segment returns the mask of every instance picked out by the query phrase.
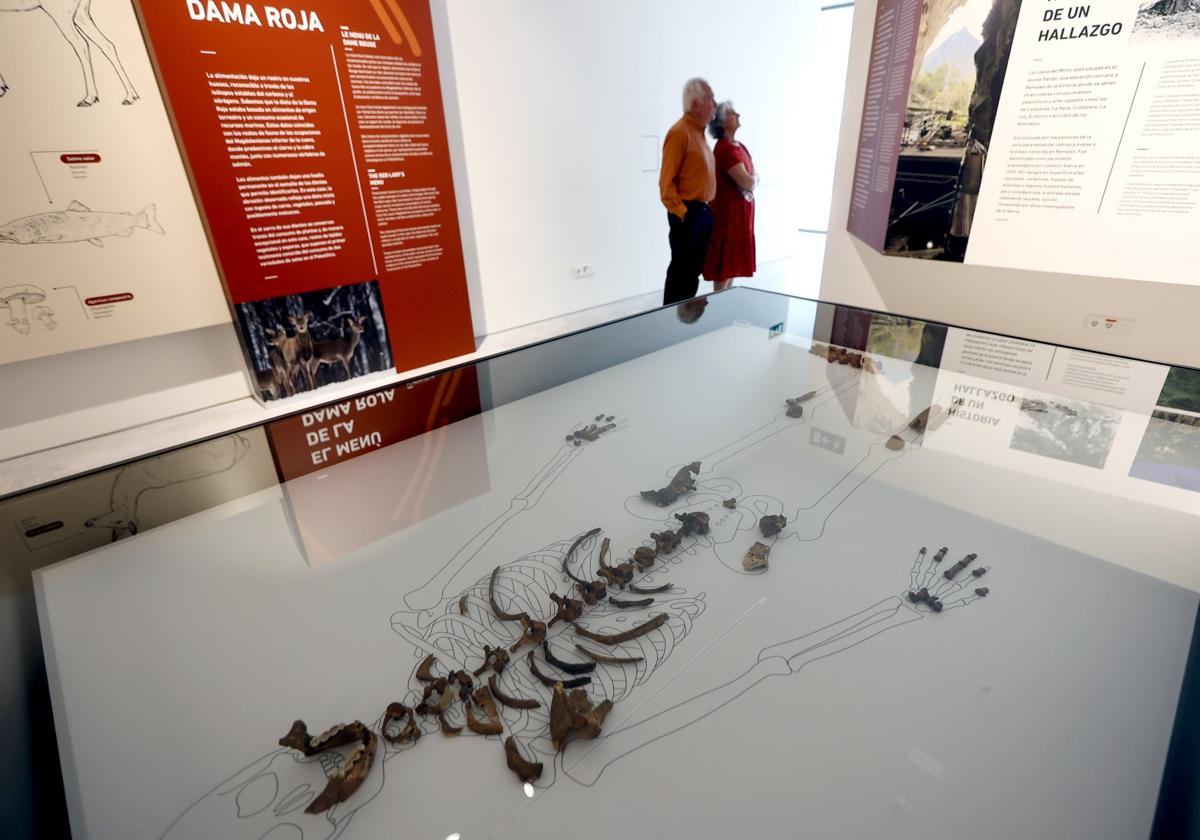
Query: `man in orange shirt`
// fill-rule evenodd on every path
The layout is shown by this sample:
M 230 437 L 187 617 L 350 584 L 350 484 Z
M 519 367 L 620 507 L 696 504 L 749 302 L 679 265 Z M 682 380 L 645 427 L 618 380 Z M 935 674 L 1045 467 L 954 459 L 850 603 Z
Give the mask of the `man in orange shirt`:
M 665 305 L 695 297 L 712 229 L 712 217 L 708 204 L 716 194 L 716 173 L 714 156 L 704 135 L 705 128 L 715 115 L 716 103 L 712 88 L 703 78 L 693 78 L 685 84 L 683 92 L 684 115 L 667 132 L 664 142 L 659 184 L 661 199 L 668 212 L 671 261 L 667 270 L 663 301 Z

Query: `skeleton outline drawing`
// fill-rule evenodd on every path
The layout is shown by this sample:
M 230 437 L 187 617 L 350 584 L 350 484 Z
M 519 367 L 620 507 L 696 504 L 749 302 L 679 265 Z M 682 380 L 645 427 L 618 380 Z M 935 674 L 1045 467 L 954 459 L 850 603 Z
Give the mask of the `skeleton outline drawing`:
M 925 602 L 912 600 L 907 589 L 815 631 L 763 648 L 754 663 L 741 675 L 663 711 L 637 720 L 638 705 L 612 732 L 606 732 L 585 749 L 559 754 L 545 734 L 545 712 L 502 710 L 506 731 L 515 734 L 523 755 L 544 760 L 549 773 L 538 786 L 551 785 L 559 772 L 588 787 L 614 762 L 717 711 L 770 676 L 796 673 L 810 663 L 852 648 L 888 630 L 923 618 L 934 610 Z M 459 575 L 505 525 L 535 504 L 580 454 L 579 446 L 563 445 L 509 503 L 508 509 L 470 538 L 425 584 L 404 595 L 405 608 L 391 615 L 392 628 L 422 657 L 432 653 L 442 670 L 466 669 L 475 664 L 483 642 L 509 644 L 520 632 L 500 625 L 488 607 L 487 577 L 481 577 L 459 590 L 454 585 Z M 176 819 L 162 837 L 185 836 L 188 813 L 228 796 L 237 802 L 239 836 L 260 837 L 268 823 L 291 826 L 300 837 L 309 837 L 298 810 L 317 793 L 311 780 L 297 784 L 280 797 L 279 768 L 294 770 L 319 758 L 303 759 L 283 748 L 261 758 L 217 786 Z M 568 537 L 502 566 L 497 593 L 506 610 L 522 610 L 545 619 L 546 593 L 571 584 L 559 565 L 571 541 Z M 906 446 L 897 452 L 876 441 L 844 477 L 809 506 L 801 506 L 778 539 L 819 539 L 832 512 L 881 468 L 921 442 L 926 428 L 903 430 Z M 378 795 L 385 781 L 384 763 L 414 744 L 398 748 L 381 743 L 380 761 L 360 793 L 307 823 L 321 838 L 341 837 L 355 813 Z M 620 699 L 653 672 L 646 655 L 663 641 L 655 632 L 613 652 L 644 663 L 621 665 L 619 686 L 608 669 L 596 669 L 606 682 L 598 697 Z M 703 613 L 705 596 L 673 585 L 666 599 L 642 614 L 643 619 L 667 607 L 666 651 L 687 636 L 691 621 Z M 678 566 L 705 546 L 719 557 L 717 537 L 692 536 L 636 583 L 652 585 L 670 578 Z M 740 485 L 729 479 L 712 477 L 677 501 L 678 510 L 692 510 L 703 497 L 711 496 L 719 508 L 730 489 L 740 495 Z M 545 699 L 545 690 L 523 672 L 524 663 L 515 662 L 498 675 L 507 694 Z M 602 604 L 584 614 L 587 625 L 605 633 L 631 626 L 637 618 Z M 804 426 L 791 418 L 785 425 L 774 420 L 719 451 L 728 457 L 792 427 Z M 596 563 L 596 534 L 584 535 L 580 556 L 587 577 Z M 923 549 L 909 573 L 912 587 L 934 573 Z M 958 594 L 973 577 L 941 581 L 938 591 L 945 598 Z M 640 502 L 639 518 L 652 520 L 664 512 L 633 496 L 625 509 Z M 619 753 L 602 762 L 587 759 L 601 745 L 618 745 Z M 547 636 L 559 655 L 570 651 L 569 636 Z M 275 793 L 266 801 L 242 808 L 252 789 L 260 800 L 268 788 Z M 341 757 L 335 753 L 320 765 L 327 776 L 336 770 Z M 783 502 L 761 496 L 759 508 L 783 509 Z M 946 602 L 945 610 L 967 605 L 981 594 Z M 735 526 L 722 536 L 725 544 L 745 528 Z M 438 723 L 427 719 L 422 728 L 427 734 L 438 731 Z M 251 819 L 264 816 L 268 822 L 252 827 Z M 415 705 L 411 690 L 403 702 Z M 737 522 L 744 522 L 744 511 L 736 511 Z M 373 726 L 383 726 L 382 715 Z
M 94 20 L 91 11 L 92 0 L 0 0 L 0 12 L 19 12 L 41 10 L 51 19 L 75 54 L 80 64 L 84 79 L 85 89 L 84 97 L 77 103 L 77 107 L 89 107 L 100 101 L 92 59 L 91 46 L 95 45 L 113 67 L 124 89 L 123 105 L 131 105 L 140 98 L 126 72 L 118 56 L 116 46 L 101 30 Z M 0 99 L 11 89 L 3 76 L 0 76 Z

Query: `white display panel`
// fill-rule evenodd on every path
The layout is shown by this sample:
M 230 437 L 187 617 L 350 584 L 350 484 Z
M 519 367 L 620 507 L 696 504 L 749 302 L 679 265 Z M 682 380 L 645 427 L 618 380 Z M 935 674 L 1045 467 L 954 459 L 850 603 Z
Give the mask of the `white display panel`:
M 0 2 L 5 15 L 0 37 L 5 62 L 0 75 L 0 184 L 0 267 L 0 364 L 228 322 L 227 306 L 132 5 L 118 0 L 59 2 Z
M 1187 9 L 1174 16 L 1150 12 L 1137 0 L 1105 0 L 1089 3 L 1023 3 L 1016 28 L 965 260 L 975 264 L 1197 285 L 1193 250 L 1186 232 L 1200 219 L 1200 162 L 1195 155 L 1200 103 L 1197 51 L 1200 17 Z
M 1009 461 L 970 460 L 932 446 L 941 434 L 969 435 L 973 425 L 953 416 L 926 441 L 906 425 L 941 386 L 939 372 L 887 358 L 877 374 L 819 360 L 801 341 L 735 325 L 580 379 L 298 482 L 152 532 L 45 570 L 37 576 L 39 607 L 74 832 L 78 837 L 196 837 L 508 837 L 609 836 L 617 818 L 638 836 L 730 837 L 745 833 L 918 837 L 1138 837 L 1149 831 L 1195 616 L 1200 575 L 1187 565 L 1136 572 L 1129 545 L 1157 557 L 1200 533 L 1195 514 L 1072 484 L 1067 463 L 1033 477 Z M 645 658 L 638 666 L 599 666 L 589 693 L 616 701 L 600 739 L 574 742 L 555 760 L 536 713 L 504 711 L 505 729 L 547 765 L 530 797 L 506 767 L 500 742 L 466 734 L 451 740 L 431 730 L 410 750 L 381 746 L 365 786 L 323 816 L 302 813 L 326 779 L 320 765 L 274 745 L 297 717 L 314 730 L 358 718 L 372 725 L 390 701 L 419 699 L 416 665 L 430 651 L 446 666 L 476 668 L 483 642 L 515 641 L 514 625 L 497 622 L 487 609 L 487 578 L 498 565 L 504 602 L 549 616 L 548 590 L 568 593 L 561 559 L 577 536 L 601 526 L 574 562 L 575 571 L 594 570 L 599 537 L 611 538 L 615 563 L 684 511 L 710 512 L 713 528 L 659 561 L 644 582 L 674 586 L 643 613 L 591 607 L 581 622 L 594 631 L 616 631 L 662 611 L 668 623 L 625 651 Z M 375 503 L 397 520 L 420 498 L 404 471 L 381 483 L 376 459 L 404 462 L 483 434 L 489 453 L 467 485 L 486 477 L 489 490 L 333 562 L 311 564 L 294 536 L 345 538 L 345 512 Z M 972 552 L 987 575 L 963 589 L 947 583 L 945 611 L 933 614 L 907 601 L 942 545 L 949 564 Z M 788 517 L 764 573 L 746 574 L 740 564 L 764 514 Z M 693 460 L 702 461 L 696 491 L 661 509 L 640 497 Z M 549 697 L 518 657 L 500 683 L 512 695 Z M 617 428 L 577 447 L 563 436 L 600 415 Z M 328 511 L 296 523 L 300 495 L 319 495 L 325 482 Z M 562 625 L 550 633 L 556 655 L 572 659 L 576 635 Z M 784 399 L 812 391 L 801 419 L 784 415 Z M 908 441 L 898 452 L 883 445 L 893 431 Z M 1046 518 L 1046 496 L 1063 503 Z M 1075 549 L 1099 544 L 1099 559 Z

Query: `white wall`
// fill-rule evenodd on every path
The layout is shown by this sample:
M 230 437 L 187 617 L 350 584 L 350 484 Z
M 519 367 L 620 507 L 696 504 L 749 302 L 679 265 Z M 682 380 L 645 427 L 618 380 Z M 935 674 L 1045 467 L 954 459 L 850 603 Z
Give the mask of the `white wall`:
M 1107 278 L 980 267 L 882 256 L 845 231 L 876 6 L 875 0 L 861 0 L 855 8 L 846 93 L 820 295 L 823 299 L 1047 341 L 1163 362 L 1200 366 L 1200 343 L 1196 339 L 1196 317 L 1200 310 L 1200 288 Z M 1133 319 L 1133 328 L 1125 334 L 1097 332 L 1084 327 L 1088 315 L 1095 314 Z
M 694 74 L 709 78 L 719 99 L 733 98 L 744 118 L 740 134 L 764 177 L 759 194 L 757 235 L 760 265 L 788 259 L 805 218 L 806 183 L 814 168 L 828 170 L 830 161 L 805 153 L 805 144 L 824 133 L 829 155 L 834 128 L 808 124 L 802 104 L 821 88 L 821 77 L 810 72 L 805 60 L 815 52 L 820 4 L 814 0 L 757 0 L 745 8 L 714 0 L 439 0 L 434 4 L 452 140 L 458 140 L 455 180 L 467 186 L 460 211 L 469 243 L 472 311 L 477 334 L 493 332 L 661 288 L 668 256 L 666 214 L 658 198 L 657 152 L 666 129 L 680 116 L 682 83 Z M 574 279 L 570 269 L 583 263 L 597 266 L 594 278 Z M 656 158 L 643 164 L 642 137 L 651 136 Z
M 757 204 L 758 286 L 814 295 L 820 268 L 821 236 L 799 230 L 825 228 L 851 11 L 820 12 L 820 0 L 759 0 L 744 9 L 705 0 L 432 0 L 475 330 L 478 336 L 661 289 L 668 256 L 666 218 L 657 193 L 657 155 L 664 132 L 679 115 L 682 81 L 693 75 L 707 75 L 721 98 L 734 98 L 745 122 L 741 134 L 763 176 Z M 0 402 L 0 460 L 250 396 L 232 330 L 228 326 L 35 360 L 27 364 L 0 366 L 0 381 L 21 398 Z M 573 279 L 570 268 L 585 263 L 596 266 L 595 277 Z M 650 136 L 654 158 L 643 172 L 642 135 Z

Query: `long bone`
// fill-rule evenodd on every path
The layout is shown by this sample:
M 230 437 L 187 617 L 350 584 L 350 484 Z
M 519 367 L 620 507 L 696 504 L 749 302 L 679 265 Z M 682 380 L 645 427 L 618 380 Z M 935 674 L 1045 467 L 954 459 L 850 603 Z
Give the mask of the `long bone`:
M 654 598 L 648 598 L 637 600 L 619 600 L 615 598 L 610 598 L 608 602 L 610 605 L 620 609 L 637 609 L 647 607 L 654 603 Z
M 527 613 L 509 613 L 501 609 L 495 599 L 495 587 L 496 581 L 502 566 L 497 566 L 493 571 L 489 583 L 489 588 L 488 592 L 489 602 L 494 613 L 499 620 L 506 621 L 516 622 L 528 617 Z
M 669 620 L 669 614 L 661 613 L 643 624 L 624 632 L 613 634 L 604 634 L 592 632 L 577 623 L 573 625 L 577 634 L 589 639 L 605 644 L 614 645 L 640 637 L 660 627 Z
M 534 651 L 530 650 L 527 655 L 527 659 L 530 670 L 534 677 L 538 679 L 545 686 L 552 688 L 556 685 L 561 685 L 567 688 L 575 688 L 587 685 L 591 683 L 591 678 L 587 676 L 583 676 L 568 680 L 557 680 L 543 673 L 537 666 L 534 656 Z
M 975 560 L 977 555 L 973 553 L 967 555 L 944 572 L 943 575 L 946 580 L 953 581 L 955 577 Z
M 606 597 L 607 593 L 607 584 L 603 581 L 587 581 L 574 575 L 570 569 L 570 563 L 572 556 L 582 542 L 600 532 L 601 528 L 594 528 L 576 539 L 565 554 L 562 563 L 562 568 L 565 575 L 576 583 L 583 600 L 587 605 L 593 605 Z
M 590 673 L 596 669 L 596 662 L 578 663 L 568 662 L 555 657 L 549 647 L 549 643 L 544 641 L 542 644 L 543 652 L 547 662 L 563 672 L 576 676 Z
M 494 698 L 503 705 L 515 709 L 531 709 L 538 708 L 542 705 L 538 700 L 514 697 L 503 692 L 499 687 L 496 675 L 492 675 L 489 679 L 488 686 L 491 691 Z
M 794 430 L 808 424 L 805 422 L 797 423 L 795 418 L 790 418 L 785 411 L 779 412 L 761 426 L 739 439 L 719 449 L 704 455 L 700 461 L 707 466 L 706 472 L 711 472 L 721 463 L 742 452 L 752 448 L 777 435 Z M 811 397 L 807 394 L 798 399 L 805 402 L 820 393 L 823 399 L 809 407 L 810 414 L 829 401 L 858 387 L 860 376 L 855 373 L 850 373 L 817 392 L 813 393 Z
M 881 441 L 871 444 L 866 454 L 831 488 L 815 502 L 807 506 L 798 508 L 793 515 L 788 517 L 791 537 L 804 541 L 812 541 L 820 538 L 824 532 L 825 525 L 836 509 L 844 502 L 864 483 L 889 462 L 905 455 L 905 451 L 891 451 Z
M 615 657 L 609 656 L 595 652 L 577 643 L 574 646 L 584 655 L 599 663 L 608 664 L 634 664 L 645 661 L 643 657 Z

